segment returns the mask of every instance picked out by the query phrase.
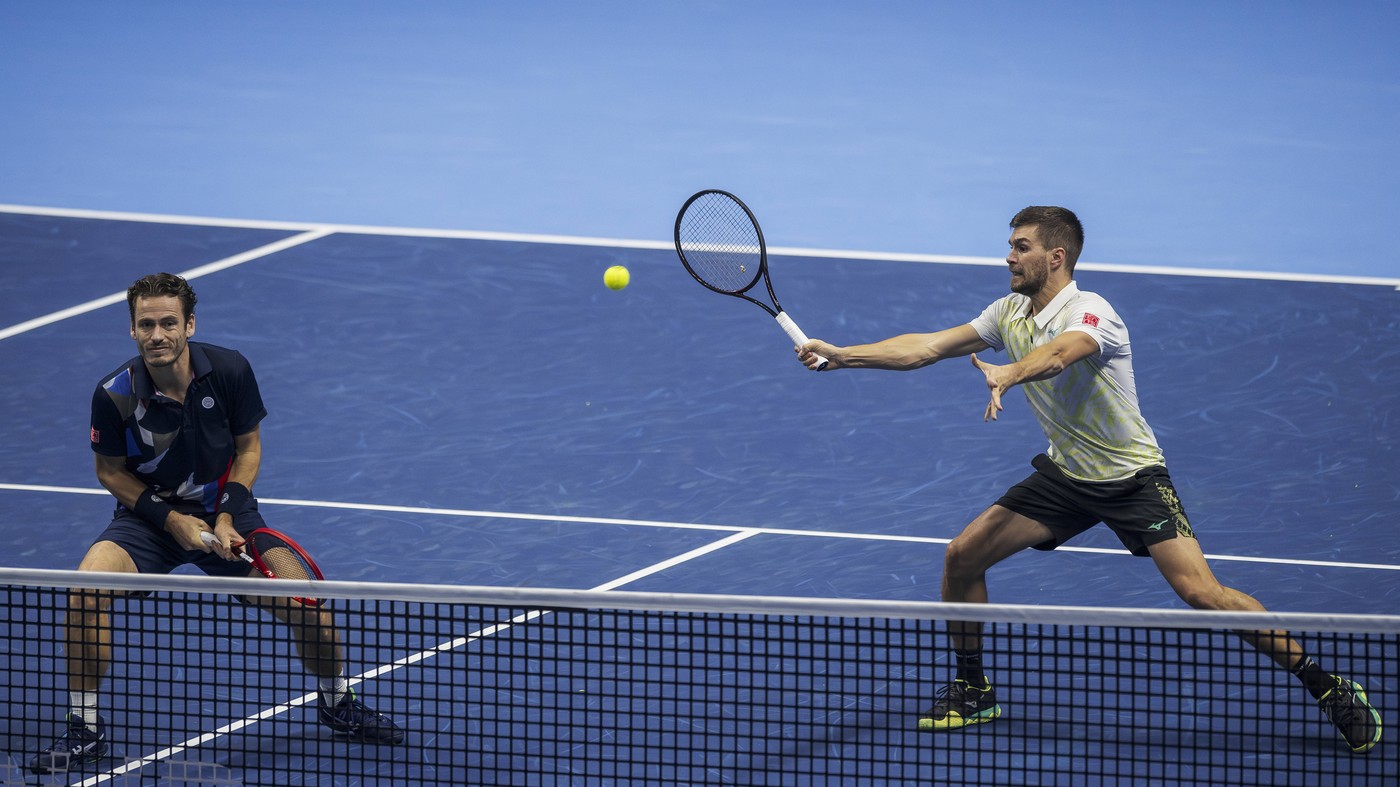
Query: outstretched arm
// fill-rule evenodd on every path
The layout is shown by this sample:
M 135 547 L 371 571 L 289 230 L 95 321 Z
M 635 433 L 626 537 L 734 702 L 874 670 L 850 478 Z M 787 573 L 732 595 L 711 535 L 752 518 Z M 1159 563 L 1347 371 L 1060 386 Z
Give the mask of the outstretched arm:
M 811 340 L 798 349 L 798 359 L 813 370 L 819 362 L 814 359 L 817 354 L 828 359 L 827 371 L 842 368 L 867 368 L 906 371 L 930 365 L 944 359 L 972 354 L 988 347 L 971 325 L 964 324 L 956 327 L 933 333 L 899 335 L 873 344 L 839 347 L 820 340 Z
M 1099 353 L 1100 349 L 1097 341 L 1084 331 L 1066 331 L 1048 343 L 1034 349 L 1023 358 L 1011 364 L 1001 365 L 984 363 L 973 354 L 972 364 L 984 373 L 991 397 L 984 414 L 984 420 L 997 420 L 997 413 L 1002 410 L 1001 396 L 1014 385 L 1046 379 L 1056 376 L 1073 363 Z

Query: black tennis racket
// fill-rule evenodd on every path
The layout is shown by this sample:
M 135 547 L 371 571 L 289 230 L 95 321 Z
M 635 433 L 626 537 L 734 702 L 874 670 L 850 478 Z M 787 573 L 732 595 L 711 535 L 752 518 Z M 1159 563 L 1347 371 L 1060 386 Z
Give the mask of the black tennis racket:
M 674 234 L 677 253 L 688 272 L 705 287 L 716 292 L 741 298 L 759 306 L 774 318 L 798 348 L 810 340 L 783 310 L 776 297 L 769 272 L 764 238 L 756 218 L 744 203 L 728 192 L 710 189 L 696 193 L 685 202 L 676 218 Z M 748 295 L 761 278 L 765 283 L 772 306 Z M 827 360 L 817 355 L 817 371 L 826 368 Z
M 260 573 L 271 579 L 324 580 L 321 570 L 308 554 L 295 542 L 285 535 L 270 528 L 260 528 L 251 532 L 245 541 L 231 545 L 234 554 L 251 565 Z M 320 606 L 321 602 L 314 598 L 292 596 L 293 599 L 307 606 Z M 217 537 L 209 531 L 205 531 L 200 535 L 205 542 L 215 546 L 218 542 Z

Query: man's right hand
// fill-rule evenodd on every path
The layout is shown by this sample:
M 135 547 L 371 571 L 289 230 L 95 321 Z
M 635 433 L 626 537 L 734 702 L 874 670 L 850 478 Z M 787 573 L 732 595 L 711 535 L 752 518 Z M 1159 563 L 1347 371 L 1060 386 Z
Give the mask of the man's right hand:
M 211 530 L 202 519 L 175 511 L 171 511 L 166 520 L 165 528 L 185 550 L 195 550 L 212 553 L 217 553 L 216 548 L 204 542 L 200 533 Z
M 810 340 L 802 346 L 796 349 L 799 361 L 808 368 L 815 371 L 830 371 L 841 367 L 835 357 L 837 348 L 829 343 L 819 340 Z

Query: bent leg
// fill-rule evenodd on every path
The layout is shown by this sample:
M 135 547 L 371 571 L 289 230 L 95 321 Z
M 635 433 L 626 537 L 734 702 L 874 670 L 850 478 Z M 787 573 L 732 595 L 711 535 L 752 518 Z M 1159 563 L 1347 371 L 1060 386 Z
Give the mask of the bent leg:
M 97 694 L 112 662 L 110 609 L 114 598 L 125 595 L 120 591 L 74 588 L 69 591 L 63 625 L 64 658 L 71 708 L 61 733 L 53 743 L 38 752 L 28 764 L 28 769 L 35 774 L 67 773 L 75 764 L 98 762 L 109 750 L 103 722 L 98 713 Z M 102 540 L 92 545 L 77 570 L 136 573 L 137 567 L 127 551 L 113 542 Z
M 124 596 L 122 592 L 74 588 L 69 595 L 64 627 L 68 687 L 71 692 L 96 692 L 109 669 L 112 658 L 110 608 L 114 598 Z M 99 541 L 92 546 L 78 567 L 78 571 L 137 573 L 137 567 L 125 549 L 110 541 Z
M 986 603 L 989 599 L 985 577 L 987 569 L 1018 552 L 1051 539 L 1054 535 L 1045 525 L 999 505 L 992 505 L 965 527 L 963 531 L 950 542 L 946 551 L 941 590 L 941 600 L 951 602 Z M 954 649 L 963 652 L 981 650 L 981 622 L 949 621 L 949 631 Z
M 337 733 L 365 742 L 397 744 L 404 740 L 404 732 L 391 718 L 374 710 L 358 699 L 344 677 L 345 662 L 343 648 L 332 614 L 328 609 L 301 604 L 293 599 L 261 597 L 244 600 L 268 611 L 292 629 L 297 652 L 304 665 L 319 681 L 317 715 L 321 723 Z
M 343 648 L 331 612 L 323 607 L 305 605 L 293 599 L 281 597 L 251 597 L 244 599 L 249 603 L 268 612 L 291 629 L 294 647 L 305 668 L 312 674 L 321 679 L 332 679 L 342 674 L 345 663 Z
M 949 545 L 946 553 L 941 595 L 944 602 L 983 603 L 988 602 L 985 575 L 989 568 L 1014 553 L 1052 538 L 1051 530 L 1033 520 L 995 503 L 972 521 Z M 956 661 L 955 681 L 940 690 L 933 706 L 921 714 L 918 724 L 921 730 L 951 730 L 992 721 L 1000 717 L 1002 711 L 982 667 L 983 626 L 982 622 L 949 620 L 949 637 Z

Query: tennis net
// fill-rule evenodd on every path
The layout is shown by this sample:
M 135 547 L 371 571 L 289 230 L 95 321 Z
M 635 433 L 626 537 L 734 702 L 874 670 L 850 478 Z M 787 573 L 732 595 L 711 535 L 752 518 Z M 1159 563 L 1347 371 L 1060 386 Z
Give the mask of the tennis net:
M 1400 777 L 1394 723 L 1400 674 L 1400 617 L 1005 606 L 272 580 L 0 569 L 5 715 L 0 784 L 113 785 L 832 784 L 1394 784 Z M 318 722 L 316 682 L 302 667 L 289 627 L 235 598 L 268 592 L 320 598 L 344 643 L 349 681 L 358 699 L 392 718 L 404 734 L 400 743 L 370 743 L 339 734 Z M 103 591 L 142 592 L 114 602 L 111 620 L 112 667 L 97 696 L 107 750 L 92 763 L 73 757 L 38 775 L 29 764 L 63 730 L 70 703 L 64 625 L 70 600 L 89 601 Z M 1389 735 L 1364 755 L 1353 754 L 1300 683 L 1247 646 L 1233 631 L 1286 629 L 1326 668 L 1364 686 Z M 946 632 L 950 620 L 987 622 L 986 666 L 1002 713 L 994 722 L 954 731 L 922 731 L 918 719 L 953 676 Z

